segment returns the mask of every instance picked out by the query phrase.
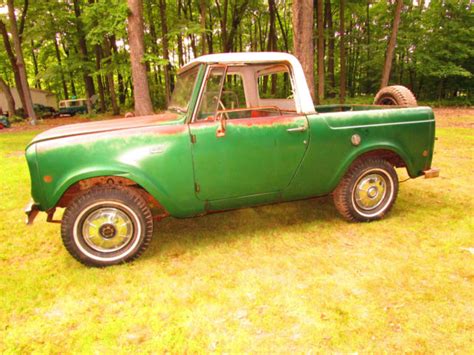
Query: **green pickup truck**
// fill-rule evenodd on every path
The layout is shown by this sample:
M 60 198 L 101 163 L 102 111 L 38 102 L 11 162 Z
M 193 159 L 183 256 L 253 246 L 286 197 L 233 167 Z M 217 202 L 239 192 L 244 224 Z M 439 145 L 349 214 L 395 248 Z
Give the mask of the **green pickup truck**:
M 338 105 L 314 106 L 300 63 L 294 56 L 284 53 L 230 53 L 207 55 L 195 59 L 180 70 L 168 110 L 163 114 L 64 126 L 46 131 L 35 137 L 26 148 L 26 157 L 30 170 L 33 200 L 26 209 L 28 223 L 32 223 L 39 211 L 46 211 L 48 222 L 60 222 L 63 243 L 72 256 L 82 263 L 92 266 L 106 266 L 133 260 L 142 254 L 151 241 L 155 221 L 168 216 L 184 218 L 225 210 L 332 194 L 338 211 L 349 221 L 370 221 L 384 218 L 396 200 L 399 184 L 395 168 L 405 167 L 410 177 L 436 177 L 439 171 L 431 167 L 435 136 L 435 118 L 429 107 L 416 107 L 416 100 L 406 88 L 399 86 L 385 88 L 377 96 L 376 101 L 385 105 Z M 56 208 L 66 208 L 60 221 L 55 219 Z

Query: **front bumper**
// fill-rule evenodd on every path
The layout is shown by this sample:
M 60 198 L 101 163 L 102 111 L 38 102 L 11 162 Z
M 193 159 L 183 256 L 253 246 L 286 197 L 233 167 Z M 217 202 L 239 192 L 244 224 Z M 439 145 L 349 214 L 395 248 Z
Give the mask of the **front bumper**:
M 30 201 L 24 209 L 24 211 L 27 217 L 26 218 L 26 224 L 28 225 L 32 225 L 34 221 L 34 220 L 40 211 L 39 207 L 34 201 Z

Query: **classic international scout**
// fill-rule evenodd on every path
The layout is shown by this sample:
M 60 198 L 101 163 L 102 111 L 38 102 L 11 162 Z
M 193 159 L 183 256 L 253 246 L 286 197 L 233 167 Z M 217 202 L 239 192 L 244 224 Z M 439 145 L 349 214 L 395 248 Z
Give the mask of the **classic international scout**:
M 105 266 L 133 260 L 143 253 L 152 239 L 154 220 L 170 215 L 181 218 L 249 206 L 332 194 L 338 211 L 349 221 L 368 221 L 380 219 L 386 215 L 393 205 L 398 193 L 398 180 L 395 168 L 405 167 L 411 178 L 438 176 L 438 169 L 431 169 L 436 121 L 429 107 L 416 107 L 416 101 L 409 90 L 400 86 L 389 87 L 379 92 L 375 102 L 397 106 L 343 105 L 314 106 L 301 65 L 294 56 L 284 53 L 234 53 L 208 55 L 195 59 L 180 70 L 168 111 L 163 114 L 64 126 L 41 133 L 27 146 L 26 155 L 31 177 L 33 202 L 27 207 L 28 222 L 32 223 L 38 211 L 45 211 L 49 222 L 56 222 L 54 215 L 57 207 L 66 208 L 61 221 L 62 241 L 72 256 L 86 265 Z

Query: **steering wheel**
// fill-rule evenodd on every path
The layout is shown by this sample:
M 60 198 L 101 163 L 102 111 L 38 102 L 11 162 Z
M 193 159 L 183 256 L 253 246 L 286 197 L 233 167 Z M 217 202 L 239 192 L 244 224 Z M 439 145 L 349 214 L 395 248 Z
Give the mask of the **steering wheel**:
M 218 105 L 222 108 L 222 112 L 221 110 L 220 113 L 222 113 L 223 117 L 225 114 L 226 119 L 229 119 L 228 113 L 225 111 L 227 110 L 225 106 L 221 100 L 222 99 L 218 99 Z M 217 112 L 219 113 L 219 111 Z M 217 100 L 217 97 L 216 98 Z

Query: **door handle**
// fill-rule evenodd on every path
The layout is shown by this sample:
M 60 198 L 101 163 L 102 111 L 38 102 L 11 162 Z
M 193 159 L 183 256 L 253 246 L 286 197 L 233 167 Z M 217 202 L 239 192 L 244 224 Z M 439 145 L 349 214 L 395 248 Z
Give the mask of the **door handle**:
M 305 126 L 301 126 L 299 127 L 291 128 L 287 129 L 287 132 L 293 133 L 294 132 L 303 132 L 307 130 L 307 127 Z

